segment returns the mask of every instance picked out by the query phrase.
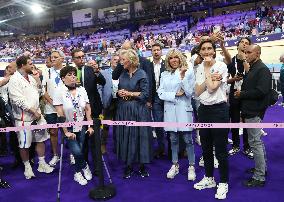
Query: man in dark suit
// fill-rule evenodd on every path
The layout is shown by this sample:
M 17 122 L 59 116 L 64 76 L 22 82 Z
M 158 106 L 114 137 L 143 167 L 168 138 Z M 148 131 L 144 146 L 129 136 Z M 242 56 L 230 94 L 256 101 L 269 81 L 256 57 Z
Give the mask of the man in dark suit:
M 153 120 L 156 122 L 163 122 L 164 120 L 164 104 L 162 100 L 159 97 L 157 93 L 157 89 L 158 89 L 160 83 L 161 73 L 166 70 L 165 67 L 165 61 L 161 59 L 162 53 L 162 48 L 161 44 L 157 43 L 156 43 L 152 45 L 152 50 L 151 50 L 153 58 L 153 60 L 150 67 L 153 71 L 152 78 L 153 82 L 152 89 L 152 93 L 153 97 L 152 102 L 152 112 Z M 165 155 L 164 133 L 164 129 L 162 128 L 155 128 L 155 131 L 157 136 L 158 148 L 156 152 L 155 151 L 155 156 L 156 158 L 160 158 L 161 156 Z
M 76 66 L 77 70 L 77 79 L 79 84 L 83 86 L 86 90 L 89 99 L 92 112 L 92 119 L 97 120 L 102 112 L 102 104 L 100 96 L 97 89 L 97 84 L 104 85 L 105 85 L 106 82 L 104 77 L 103 76 L 100 72 L 95 73 L 93 68 L 88 66 L 85 66 L 85 56 L 83 51 L 79 49 L 76 49 L 71 52 L 72 59 Z M 93 161 L 97 163 L 97 157 L 95 154 L 95 144 L 94 135 L 89 136 L 91 137 L 87 136 L 85 137 L 85 141 L 83 146 L 83 150 L 85 158 L 85 159 L 88 163 L 88 153 L 89 149 L 88 145 L 88 141 L 90 141 L 91 153 L 92 153 Z M 100 127 L 99 121 L 99 123 L 94 125 L 94 131 L 98 133 L 100 132 L 99 126 Z

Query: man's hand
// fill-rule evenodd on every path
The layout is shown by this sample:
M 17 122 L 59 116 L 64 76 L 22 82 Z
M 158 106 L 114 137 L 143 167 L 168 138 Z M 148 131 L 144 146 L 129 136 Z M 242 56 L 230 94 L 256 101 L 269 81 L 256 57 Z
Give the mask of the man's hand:
M 239 90 L 238 90 L 234 92 L 234 97 L 236 98 L 240 98 L 241 91 Z
M 88 134 L 89 132 L 89 136 L 93 135 L 94 133 L 94 129 L 91 127 L 89 127 L 87 131 Z
M 238 81 L 243 80 L 243 77 L 236 75 L 235 75 L 233 79 L 235 80 L 233 81 Z
M 146 106 L 151 109 L 152 107 L 152 103 L 150 102 L 146 102 Z

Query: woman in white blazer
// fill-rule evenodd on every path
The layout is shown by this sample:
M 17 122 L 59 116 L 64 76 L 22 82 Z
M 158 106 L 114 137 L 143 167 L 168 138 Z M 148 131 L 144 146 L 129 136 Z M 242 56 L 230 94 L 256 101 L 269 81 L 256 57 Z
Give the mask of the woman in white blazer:
M 165 60 L 166 70 L 161 75 L 161 80 L 158 92 L 160 99 L 164 100 L 164 122 L 172 122 L 181 123 L 188 122 L 192 123 L 193 121 L 191 99 L 194 88 L 195 79 L 194 78 L 193 68 L 188 66 L 186 59 L 179 50 L 175 49 L 171 49 L 168 53 Z M 194 167 L 195 163 L 195 159 L 194 148 L 192 137 L 192 128 L 184 127 L 185 128 L 169 127 L 164 127 L 165 131 L 167 131 L 170 136 L 172 153 L 172 162 L 173 164 L 167 174 L 167 178 L 172 179 L 179 173 L 178 154 L 179 140 L 178 135 L 182 135 L 186 145 L 186 149 L 189 162 L 188 173 L 188 180 L 195 180 L 196 176 Z

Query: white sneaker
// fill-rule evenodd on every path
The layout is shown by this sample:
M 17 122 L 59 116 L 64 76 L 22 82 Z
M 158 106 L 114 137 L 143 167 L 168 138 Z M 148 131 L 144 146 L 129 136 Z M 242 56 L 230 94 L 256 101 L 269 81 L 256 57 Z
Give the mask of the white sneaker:
M 233 142 L 229 137 L 228 140 L 228 144 L 233 144 Z
M 204 160 L 202 155 L 200 158 L 199 165 L 200 167 L 204 167 Z
M 91 180 L 92 178 L 92 174 L 89 168 L 88 164 L 86 164 L 86 166 L 83 170 L 84 176 L 86 179 L 87 180 Z
M 218 168 L 219 164 L 217 159 L 215 155 L 214 156 L 214 168 Z
M 172 165 L 170 169 L 167 174 L 167 178 L 169 179 L 173 179 L 175 176 L 176 175 L 179 173 L 179 166 L 177 165 Z
M 75 164 L 75 159 L 73 155 L 71 153 L 70 156 L 70 164 L 73 165 Z
M 79 173 L 75 173 L 74 176 L 74 180 L 80 184 L 81 185 L 86 185 L 88 182 L 87 181 L 83 176 L 81 172 L 77 172 Z
M 37 168 L 38 172 L 44 173 L 48 173 L 46 174 L 53 172 L 54 168 L 49 165 L 45 162 L 41 163 L 39 163 L 38 170 Z
M 216 187 L 216 183 L 214 179 L 214 177 L 208 177 L 204 176 L 202 180 L 199 182 L 195 184 L 194 183 L 194 188 L 198 190 L 203 190 L 203 189 Z
M 32 169 L 31 165 L 27 165 L 29 166 L 25 166 L 25 169 L 24 174 L 26 179 L 30 179 L 34 177 L 35 177 L 35 176 Z
M 196 179 L 196 175 L 194 166 L 189 166 L 188 171 L 188 180 L 190 181 L 194 181 Z
M 60 160 L 59 156 L 56 155 L 55 154 L 49 163 L 49 165 L 55 167 L 53 166 L 57 166 L 56 165 Z
M 228 192 L 228 184 L 226 183 L 219 183 L 217 187 L 218 187 L 217 190 L 216 195 L 215 193 L 215 198 L 218 199 L 222 199 L 220 200 L 225 199 L 226 199 L 226 195 Z

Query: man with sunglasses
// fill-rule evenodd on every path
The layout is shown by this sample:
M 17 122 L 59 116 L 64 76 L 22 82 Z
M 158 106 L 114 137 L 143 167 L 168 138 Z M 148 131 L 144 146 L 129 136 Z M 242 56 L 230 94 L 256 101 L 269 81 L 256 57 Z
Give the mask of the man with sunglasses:
M 105 85 L 106 81 L 102 74 L 99 72 L 94 72 L 93 68 L 85 65 L 86 60 L 85 59 L 85 55 L 83 51 L 79 49 L 74 49 L 71 54 L 72 58 L 72 60 L 76 66 L 77 70 L 77 83 L 81 85 L 86 89 L 87 93 L 90 103 L 92 114 L 93 121 L 99 118 L 99 116 L 102 112 L 102 102 L 97 88 L 97 84 L 104 85 Z M 88 156 L 89 146 L 88 142 L 90 141 L 90 146 L 93 159 L 94 162 L 97 162 L 97 157 L 94 150 L 95 146 L 95 137 L 94 135 L 90 136 L 87 135 L 83 146 L 83 151 L 85 158 L 86 162 L 88 162 Z M 94 125 L 94 130 L 96 134 L 100 131 L 99 126 L 100 128 L 99 123 L 98 125 Z M 96 167 L 95 170 L 97 170 Z

